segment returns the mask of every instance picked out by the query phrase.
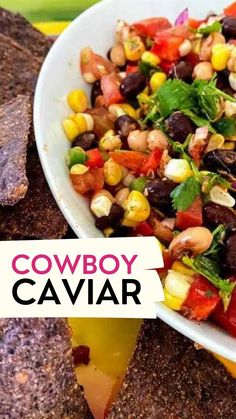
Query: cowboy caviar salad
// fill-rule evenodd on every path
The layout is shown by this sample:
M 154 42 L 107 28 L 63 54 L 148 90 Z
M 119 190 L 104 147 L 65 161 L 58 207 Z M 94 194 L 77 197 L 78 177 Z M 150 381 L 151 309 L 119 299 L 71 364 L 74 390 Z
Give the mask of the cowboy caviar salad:
M 158 270 L 163 281 L 166 305 L 191 319 L 204 320 L 210 317 L 236 337 L 236 214 L 235 209 L 236 181 L 236 2 L 228 7 L 219 15 L 213 14 L 200 21 L 190 18 L 186 8 L 179 16 L 173 26 L 167 18 L 160 17 L 147 19 L 131 24 L 121 20 L 117 24 L 115 42 L 105 57 L 98 55 L 88 46 L 80 52 L 80 68 L 85 81 L 91 85 L 91 106 L 85 92 L 80 89 L 69 92 L 67 100 L 72 112 L 62 123 L 66 135 L 71 144 L 66 159 L 74 189 L 79 193 L 88 197 L 95 224 L 106 236 L 156 236 L 163 248 L 164 268 Z

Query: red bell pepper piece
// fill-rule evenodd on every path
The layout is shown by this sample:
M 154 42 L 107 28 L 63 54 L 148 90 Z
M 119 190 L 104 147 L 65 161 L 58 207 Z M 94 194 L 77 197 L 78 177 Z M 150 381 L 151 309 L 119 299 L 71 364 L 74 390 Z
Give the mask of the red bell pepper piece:
M 103 167 L 104 164 L 104 160 L 102 155 L 98 148 L 93 149 L 89 150 L 86 152 L 87 158 L 86 165 L 90 168 L 98 168 Z
M 144 153 L 136 151 L 127 151 L 123 150 L 125 151 L 118 151 L 110 152 L 109 155 L 115 162 L 122 165 L 128 169 L 132 170 L 138 173 L 140 173 L 142 168 L 147 161 L 148 157 L 148 155 Z
M 148 236 L 152 236 L 154 235 L 153 230 L 150 226 L 146 221 L 139 223 L 136 227 L 134 231 L 136 234 L 137 235 Z
M 217 288 L 212 285 L 206 278 L 200 275 L 194 275 L 194 281 L 191 286 L 187 296 L 182 306 L 181 310 L 185 316 L 192 320 L 196 320 L 198 321 L 207 319 L 211 314 L 221 300 Z
M 168 75 L 171 69 L 176 63 L 177 62 L 170 62 L 163 60 L 162 60 L 159 65 L 160 67 L 163 71 L 164 72 Z
M 171 28 L 171 24 L 167 18 L 159 17 L 155 17 L 151 18 L 148 18 L 135 23 L 132 25 L 134 28 L 137 34 L 144 37 L 148 37 L 153 38 L 156 34 L 158 32 L 166 29 Z
M 232 294 L 231 300 L 228 308 L 225 312 L 223 306 L 222 302 L 217 306 L 215 311 L 214 312 L 212 317 L 215 322 L 225 329 L 232 335 L 236 337 L 236 288 L 235 288 Z
M 202 206 L 202 202 L 200 196 L 198 196 L 194 201 L 189 208 L 184 211 L 177 211 L 176 222 L 176 228 L 182 230 L 184 230 L 190 227 L 201 226 L 203 223 Z
M 95 169 L 89 169 L 86 173 L 82 174 L 76 175 L 71 174 L 70 176 L 74 189 L 79 193 L 83 195 L 88 194 L 92 192 L 97 192 L 101 190 L 103 188 L 104 184 L 104 177 L 103 168 L 99 168 Z
M 126 67 L 126 74 L 139 72 L 139 67 L 136 65 L 129 65 L 129 63 Z
M 101 81 L 101 90 L 102 90 L 106 106 L 110 106 L 109 105 L 118 103 L 123 101 L 124 99 L 120 92 L 120 80 L 121 82 L 119 75 L 115 73 L 113 73 L 106 75 L 102 76 Z
M 160 165 L 161 159 L 163 152 L 163 151 L 156 147 L 155 147 L 153 151 L 150 154 L 147 161 L 143 166 L 141 169 L 141 173 L 146 174 L 151 170 L 155 172 Z
M 224 9 L 224 14 L 227 16 L 232 16 L 236 17 L 236 2 L 233 2 L 232 4 L 225 8 Z

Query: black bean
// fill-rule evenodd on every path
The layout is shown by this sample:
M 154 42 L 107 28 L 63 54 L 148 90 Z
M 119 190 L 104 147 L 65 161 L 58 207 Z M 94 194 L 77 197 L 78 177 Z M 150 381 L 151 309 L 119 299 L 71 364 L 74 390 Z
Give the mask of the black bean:
M 134 72 L 136 73 L 131 73 L 126 76 L 122 81 L 120 87 L 120 91 L 123 96 L 128 99 L 130 99 L 134 98 L 145 88 L 146 82 L 144 75 L 139 72 Z
M 128 136 L 130 132 L 136 130 L 136 129 L 140 129 L 140 125 L 137 120 L 128 115 L 121 115 L 121 116 L 117 118 L 114 124 L 114 128 L 116 133 L 119 135 L 120 135 L 121 139 L 127 139 Z
M 168 135 L 174 140 L 183 143 L 186 139 L 189 134 L 193 134 L 195 131 L 195 127 L 191 120 L 181 112 L 177 111 L 172 114 L 166 121 L 166 126 Z
M 112 233 L 110 237 L 125 237 L 130 236 L 131 232 L 132 232 L 132 228 L 127 227 L 123 226 L 119 225 L 121 226 L 116 226 L 113 233 Z
M 97 135 L 92 131 L 87 131 L 77 136 L 72 143 L 72 147 L 82 147 L 85 151 L 90 149 L 94 147 L 98 144 L 99 139 Z
M 206 168 L 215 171 L 223 170 L 229 173 L 236 174 L 236 152 L 232 150 L 221 150 L 217 149 L 206 153 L 203 159 L 203 162 Z
M 222 22 L 223 26 L 222 27 L 222 32 L 223 34 L 227 39 L 232 38 L 236 38 L 236 19 L 235 17 L 227 16 L 229 17 L 225 17 Z
M 103 216 L 95 219 L 95 225 L 98 229 L 103 230 L 109 227 L 112 227 L 118 224 L 121 219 L 123 218 L 124 214 L 124 210 L 120 205 L 113 203 L 110 212 L 108 216 Z
M 115 203 L 113 203 L 109 215 L 110 216 L 108 216 L 112 224 L 117 223 L 123 218 L 124 214 L 124 208 L 119 205 Z
M 225 277 L 228 277 L 232 275 L 236 274 L 236 232 L 233 232 L 227 239 L 225 245 L 225 247 L 222 259 L 223 264 L 223 268 Z
M 103 95 L 103 93 L 101 89 L 101 87 L 100 80 L 98 80 L 94 82 L 92 88 L 91 92 L 91 96 L 90 97 L 92 106 L 96 105 L 95 104 L 96 98 L 101 95 Z
M 213 227 L 217 227 L 219 224 L 223 224 L 227 230 L 236 230 L 236 215 L 234 211 L 229 208 L 217 204 L 210 202 L 212 203 L 207 203 L 203 208 L 203 212 L 205 224 Z
M 168 180 L 160 180 L 157 179 L 150 181 L 147 183 L 145 191 L 147 195 L 147 198 L 149 202 L 152 206 L 160 208 L 166 215 L 172 216 L 176 213 L 173 209 L 170 194 L 172 191 L 177 185 L 173 181 L 166 179 Z
M 193 68 L 192 64 L 184 61 L 181 61 L 175 65 L 173 65 L 169 73 L 168 77 L 172 79 L 180 79 L 188 83 L 192 83 L 193 79 L 192 78 Z

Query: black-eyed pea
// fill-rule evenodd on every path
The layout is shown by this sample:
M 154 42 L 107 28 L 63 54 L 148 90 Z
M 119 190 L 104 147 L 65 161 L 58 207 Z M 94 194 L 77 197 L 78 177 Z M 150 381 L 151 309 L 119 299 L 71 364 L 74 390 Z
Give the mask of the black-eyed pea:
M 147 148 L 147 143 L 148 131 L 135 130 L 131 132 L 130 132 L 127 139 L 129 147 L 131 150 L 144 152 Z
M 207 81 L 212 79 L 214 73 L 213 68 L 211 63 L 207 61 L 203 61 L 195 65 L 193 72 L 193 77 L 196 79 L 206 80 Z
M 147 145 L 149 150 L 153 151 L 156 147 L 162 150 L 170 148 L 169 147 L 169 143 L 167 137 L 162 130 L 154 129 L 148 133 L 147 140 Z

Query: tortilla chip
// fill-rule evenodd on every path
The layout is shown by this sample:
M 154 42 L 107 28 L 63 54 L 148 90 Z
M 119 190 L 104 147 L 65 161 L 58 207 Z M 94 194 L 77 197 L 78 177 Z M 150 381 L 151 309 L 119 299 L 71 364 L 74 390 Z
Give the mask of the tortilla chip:
M 236 419 L 236 381 L 212 355 L 204 350 L 196 350 L 192 341 L 186 338 L 159 320 L 150 320 L 144 322 L 138 338 L 137 345 L 117 399 L 111 408 L 108 419 L 135 419 L 139 418 L 146 419 L 173 419 L 177 418 L 194 419 L 212 418 L 231 419 Z
M 34 55 L 40 58 L 44 58 L 48 52 L 52 44 L 52 40 L 48 39 L 45 35 L 32 26 L 24 17 L 19 14 L 16 14 L 8 10 L 0 8 L 0 33 L 11 38 L 19 44 L 27 49 Z
M 41 60 L 35 57 L 26 49 L 21 46 L 10 38 L 0 34 L 0 84 L 1 88 L 0 99 L 0 105 L 13 98 L 21 94 L 32 96 L 34 92 L 37 79 L 41 64 Z
M 0 107 L 0 205 L 14 205 L 25 196 L 28 188 L 28 181 L 26 175 L 26 156 L 28 137 L 30 129 L 31 117 L 30 102 L 28 96 L 18 96 L 17 98 L 10 101 Z
M 6 418 L 17 419 L 21 418 L 26 419 L 93 419 L 80 386 L 77 384 L 72 355 L 72 349 L 70 339 L 70 333 L 65 319 L 41 318 L 36 318 L 18 319 L 0 319 L 0 368 L 1 372 L 0 389 L 0 418 Z
M 27 161 L 27 175 L 29 182 L 29 187 L 24 199 L 20 201 L 13 207 L 0 207 L 0 231 L 2 234 L 19 235 L 25 237 L 43 239 L 57 239 L 61 238 L 66 234 L 68 226 L 66 221 L 60 211 L 51 193 L 44 175 L 36 149 L 34 148 L 28 150 Z

